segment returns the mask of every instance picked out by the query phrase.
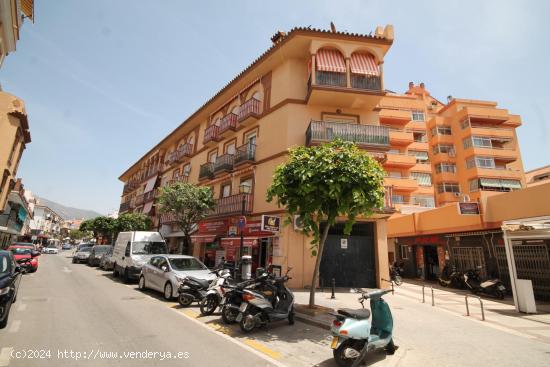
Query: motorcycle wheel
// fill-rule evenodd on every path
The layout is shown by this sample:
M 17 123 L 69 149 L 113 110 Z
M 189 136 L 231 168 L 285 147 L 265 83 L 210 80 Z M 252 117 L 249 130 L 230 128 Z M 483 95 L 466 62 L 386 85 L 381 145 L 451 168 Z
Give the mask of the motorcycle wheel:
M 200 309 L 201 315 L 206 316 L 211 315 L 215 311 L 218 306 L 219 302 L 216 296 L 217 295 L 211 294 L 204 298 L 200 303 Z
M 236 318 L 238 315 L 238 311 L 230 307 L 224 306 L 222 309 L 221 313 L 221 317 L 224 323 L 227 324 L 232 324 L 236 322 Z
M 446 287 L 449 285 L 441 279 L 439 279 L 438 282 L 440 286 Z
M 499 290 L 497 290 L 496 295 L 497 298 L 501 300 L 503 300 L 505 297 L 505 293 Z
M 394 282 L 397 286 L 401 286 L 403 284 L 403 280 L 401 276 L 397 275 L 396 274 L 394 281 Z
M 191 295 L 183 293 L 180 293 L 178 297 L 178 302 L 179 302 L 181 306 L 186 307 L 190 306 L 194 299 Z
M 245 313 L 239 323 L 240 328 L 244 333 L 248 333 L 252 331 L 255 327 L 256 325 L 254 317 L 254 315 L 246 313 Z
M 359 356 L 364 344 L 361 342 L 350 339 L 346 339 L 337 349 L 333 350 L 333 355 L 334 359 L 339 367 L 349 367 L 353 365 L 356 360 Z
M 289 325 L 294 325 L 295 321 L 294 319 L 295 317 L 295 313 L 294 308 L 293 306 L 288 315 L 288 321 Z

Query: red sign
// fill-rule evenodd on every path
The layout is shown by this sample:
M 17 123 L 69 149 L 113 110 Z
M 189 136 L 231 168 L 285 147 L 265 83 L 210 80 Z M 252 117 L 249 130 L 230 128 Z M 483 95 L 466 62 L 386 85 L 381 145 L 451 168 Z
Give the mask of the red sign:
M 255 237 L 271 237 L 275 234 L 272 232 L 262 231 L 261 228 L 261 221 L 249 221 L 246 225 L 244 229 L 244 236 Z
M 219 221 L 200 222 L 198 228 L 198 233 L 201 234 L 223 234 L 227 233 L 229 224 L 229 220 L 217 220 Z
M 235 248 L 240 247 L 240 238 L 236 237 L 237 238 L 222 238 L 221 241 L 221 246 L 224 248 Z M 243 246 L 246 247 L 250 247 L 257 248 L 258 246 L 259 240 L 256 238 L 244 238 L 243 241 Z

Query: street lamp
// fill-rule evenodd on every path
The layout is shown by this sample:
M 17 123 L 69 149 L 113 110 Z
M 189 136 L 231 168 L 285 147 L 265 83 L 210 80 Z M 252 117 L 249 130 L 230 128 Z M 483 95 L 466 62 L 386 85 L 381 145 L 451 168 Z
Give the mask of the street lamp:
M 239 187 L 239 191 L 242 196 L 241 219 L 242 221 L 240 231 L 240 257 L 239 261 L 242 265 L 243 250 L 244 244 L 244 230 L 246 223 L 244 220 L 246 200 L 247 198 L 247 194 L 249 194 L 251 190 L 251 184 L 247 181 L 242 181 Z M 236 272 L 238 268 L 235 262 Z

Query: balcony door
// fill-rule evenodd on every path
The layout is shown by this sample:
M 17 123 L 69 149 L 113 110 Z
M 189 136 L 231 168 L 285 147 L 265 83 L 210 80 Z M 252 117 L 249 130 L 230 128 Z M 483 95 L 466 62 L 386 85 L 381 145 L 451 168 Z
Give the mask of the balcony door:
M 235 153 L 235 142 L 232 142 L 226 146 L 226 151 L 225 153 L 229 155 L 234 155 Z
M 208 162 L 213 163 L 213 164 L 216 163 L 217 157 L 217 151 L 212 151 L 214 152 L 210 152 L 208 156 Z

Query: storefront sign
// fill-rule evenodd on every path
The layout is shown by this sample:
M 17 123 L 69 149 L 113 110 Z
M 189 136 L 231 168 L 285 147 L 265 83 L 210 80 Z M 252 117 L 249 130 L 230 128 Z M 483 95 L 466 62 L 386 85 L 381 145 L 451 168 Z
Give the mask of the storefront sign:
M 479 204 L 476 202 L 459 202 L 458 204 L 457 202 L 459 214 L 462 215 L 479 215 L 480 213 Z
M 262 214 L 261 225 L 261 230 L 264 231 L 275 232 L 279 232 L 280 230 L 280 220 L 281 218 L 277 216 L 263 215 Z
M 218 221 L 202 222 L 199 223 L 198 232 L 200 234 L 220 234 L 227 233 L 228 227 L 228 222 L 224 220 L 223 220 Z
M 221 245 L 223 248 L 236 247 L 240 247 L 240 238 L 222 238 L 221 241 Z M 243 241 L 243 246 L 246 247 L 251 247 L 255 248 L 258 247 L 259 242 L 257 238 L 244 238 Z
M 348 240 L 345 238 L 343 238 L 340 240 L 341 244 L 341 249 L 347 249 L 348 247 Z
M 275 234 L 273 232 L 263 231 L 261 228 L 261 221 L 249 221 L 246 225 L 244 229 L 243 233 L 245 237 L 257 237 L 261 238 L 266 237 L 271 237 Z

